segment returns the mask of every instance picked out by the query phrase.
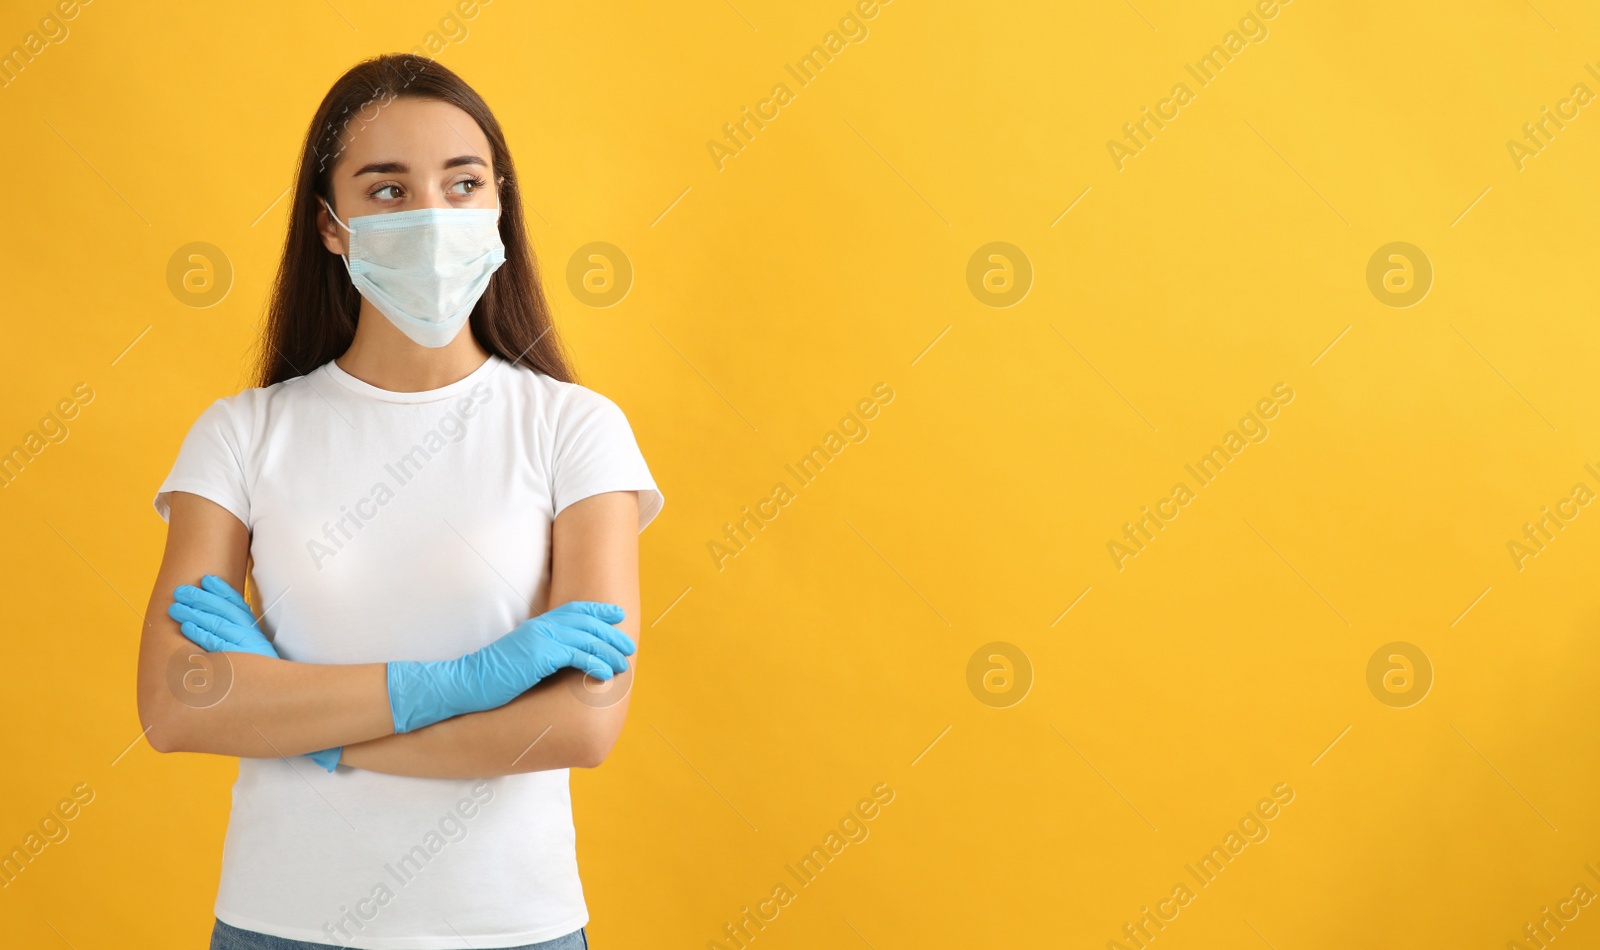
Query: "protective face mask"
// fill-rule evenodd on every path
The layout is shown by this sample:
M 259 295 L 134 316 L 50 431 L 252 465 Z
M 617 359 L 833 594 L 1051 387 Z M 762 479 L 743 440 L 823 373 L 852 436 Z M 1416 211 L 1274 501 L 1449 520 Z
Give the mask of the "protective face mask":
M 339 220 L 324 198 L 329 213 L 349 234 L 344 260 L 355 288 L 414 342 L 429 348 L 441 347 L 452 341 L 466 323 L 494 273 L 506 260 L 498 228 L 499 209 L 429 208 L 351 217 L 348 224 Z

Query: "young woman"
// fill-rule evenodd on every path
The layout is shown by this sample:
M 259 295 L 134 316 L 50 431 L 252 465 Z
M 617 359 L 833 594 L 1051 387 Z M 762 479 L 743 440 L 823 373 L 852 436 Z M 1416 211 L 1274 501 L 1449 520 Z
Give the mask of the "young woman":
M 142 633 L 137 704 L 153 748 L 239 756 L 211 943 L 213 950 L 339 946 L 375 948 L 587 948 L 587 912 L 576 863 L 567 769 L 602 763 L 622 728 L 640 624 L 637 536 L 664 504 L 624 414 L 612 400 L 575 382 L 559 348 L 525 233 L 520 184 L 500 126 L 482 99 L 450 70 L 419 56 L 383 56 L 350 69 L 328 92 L 309 128 L 295 184 L 285 248 L 268 310 L 258 386 L 213 402 L 191 427 L 154 502 L 170 531 Z M 260 620 L 239 595 L 249 572 Z

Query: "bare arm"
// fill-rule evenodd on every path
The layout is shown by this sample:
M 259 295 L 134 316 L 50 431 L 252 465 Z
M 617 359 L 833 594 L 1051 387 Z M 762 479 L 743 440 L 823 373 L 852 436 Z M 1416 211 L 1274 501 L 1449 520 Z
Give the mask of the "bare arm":
M 214 573 L 242 591 L 249 550 L 248 528 L 231 513 L 205 497 L 185 492 L 173 492 L 170 497 L 169 528 L 164 556 L 147 609 L 139 650 L 137 696 L 138 713 L 150 745 L 160 752 L 191 751 L 255 758 L 290 756 L 384 736 L 393 733 L 385 664 L 331 665 L 305 664 L 244 653 L 208 654 L 186 639 L 167 612 L 178 584 L 198 584 L 203 574 Z
M 629 669 L 593 691 L 585 689 L 583 673 L 569 668 L 559 671 L 513 701 L 496 709 L 455 717 L 403 735 L 393 735 L 344 747 L 340 762 L 353 767 L 394 774 L 431 777 L 474 778 L 564 768 L 597 766 L 603 761 L 619 736 L 626 714 L 629 693 L 641 650 L 629 658 Z M 617 626 L 638 644 L 641 625 L 638 565 L 638 492 L 604 492 L 571 504 L 556 518 L 552 528 L 552 577 L 548 609 L 573 600 L 605 601 L 622 606 L 627 616 Z

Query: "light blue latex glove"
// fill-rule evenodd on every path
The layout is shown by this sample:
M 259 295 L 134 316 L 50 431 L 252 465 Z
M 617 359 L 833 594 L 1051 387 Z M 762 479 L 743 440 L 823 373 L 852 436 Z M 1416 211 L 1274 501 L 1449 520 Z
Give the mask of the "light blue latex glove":
M 604 681 L 629 668 L 625 656 L 635 653 L 634 641 L 613 625 L 626 617 L 619 605 L 590 601 L 571 601 L 526 621 L 491 644 L 456 659 L 445 661 L 390 661 L 387 668 L 389 696 L 397 735 L 458 715 L 487 710 L 502 706 L 561 668 L 574 667 Z
M 262 631 L 244 598 L 223 579 L 215 575 L 204 575 L 199 588 L 189 585 L 179 585 L 174 592 L 174 602 L 168 609 L 169 616 L 180 624 L 181 631 L 187 639 L 209 652 L 245 652 L 279 659 L 275 648 Z M 342 746 L 306 754 L 315 762 L 329 772 L 334 771 L 342 752 Z

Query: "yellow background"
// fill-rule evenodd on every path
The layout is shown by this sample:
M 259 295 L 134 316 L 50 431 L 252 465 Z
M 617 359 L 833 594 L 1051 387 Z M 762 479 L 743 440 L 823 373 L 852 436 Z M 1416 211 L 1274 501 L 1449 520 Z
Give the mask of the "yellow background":
M 485 96 L 511 137 L 548 291 L 585 383 L 623 405 L 668 503 L 641 541 L 646 628 L 629 726 L 606 765 L 571 775 L 592 942 L 598 947 L 702 947 L 774 887 L 879 782 L 895 800 L 753 942 L 752 947 L 1101 947 L 1181 881 L 1198 891 L 1154 947 L 1500 947 L 1600 870 L 1597 556 L 1600 507 L 1583 512 L 1519 572 L 1505 545 L 1600 465 L 1595 207 L 1600 105 L 1590 105 L 1519 171 L 1506 144 L 1580 82 L 1599 94 L 1600 12 L 1575 0 L 1480 4 L 1295 1 L 1120 172 L 1106 147 L 1252 9 L 1245 0 L 1151 0 L 981 5 L 895 1 L 720 172 L 707 146 L 849 12 L 846 0 L 542 5 L 495 0 L 438 56 Z M 135 5 L 96 0 L 0 96 L 4 180 L 0 448 L 18 442 L 81 381 L 96 397 L 0 497 L 5 713 L 0 845 L 9 850 L 78 782 L 97 797 L 0 899 L 0 942 L 17 947 L 201 947 L 207 938 L 235 763 L 134 744 L 136 638 L 165 535 L 150 499 L 201 408 L 243 386 L 285 229 L 286 190 L 310 114 L 335 77 L 366 55 L 415 48 L 453 9 L 445 0 Z M 1270 428 L 1120 572 L 1106 544 L 1159 499 L 1278 382 L 1295 391 Z M 881 381 L 896 398 L 743 552 L 718 571 L 707 547 Z M 616 244 L 634 265 L 634 287 L 614 308 L 587 307 L 564 279 L 573 250 L 595 240 Z M 1436 273 L 1429 296 L 1406 310 L 1387 306 L 1366 285 L 1368 258 L 1395 240 L 1423 248 Z M 968 259 L 992 240 L 1019 246 L 1035 271 L 1029 295 L 1011 308 L 990 307 L 967 286 Z M 168 289 L 168 258 L 194 240 L 221 247 L 236 272 L 223 302 L 196 310 Z M 1392 640 L 1419 646 L 1435 672 L 1422 703 L 1392 709 L 1367 687 L 1368 658 Z M 1202 889 L 1184 872 L 1280 782 L 1296 796 L 1219 879 Z M 968 659 L 994 640 L 1022 649 L 1035 677 L 1022 703 L 994 709 L 968 688 Z M 0 49 L 20 43 L 51 7 L 43 0 L 7 0 Z M 1600 946 L 1599 902 L 1571 921 L 1558 946 Z

